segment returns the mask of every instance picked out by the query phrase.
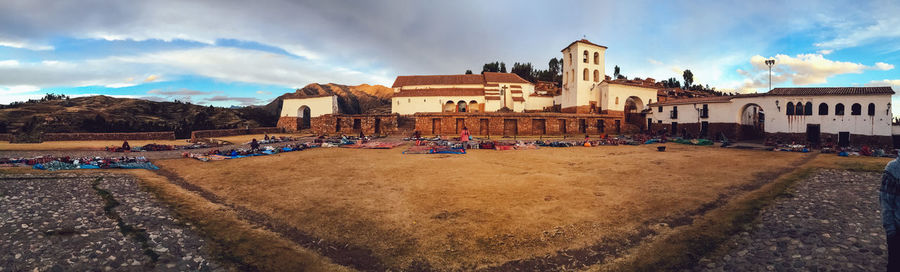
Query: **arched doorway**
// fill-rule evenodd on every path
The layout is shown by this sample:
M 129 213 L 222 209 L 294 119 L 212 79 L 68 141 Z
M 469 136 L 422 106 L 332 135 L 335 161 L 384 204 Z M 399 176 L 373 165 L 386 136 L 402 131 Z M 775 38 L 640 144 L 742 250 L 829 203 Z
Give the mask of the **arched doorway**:
M 309 106 L 304 105 L 297 109 L 299 110 L 297 114 L 298 118 L 298 130 L 301 129 L 307 129 L 311 127 L 310 122 L 311 115 Z
M 738 136 L 740 140 L 750 140 L 763 138 L 765 131 L 765 114 L 763 108 L 756 104 L 751 103 L 743 106 L 740 113 L 740 131 Z
M 636 126 L 642 130 L 644 129 L 644 117 L 642 113 L 641 113 L 644 107 L 642 100 L 638 97 L 632 96 L 626 99 L 624 107 L 625 121 L 626 124 L 630 124 Z
M 480 112 L 480 107 L 477 101 L 473 100 L 471 100 L 468 104 L 468 111 L 471 112 Z
M 468 108 L 467 107 L 467 103 L 464 101 L 459 101 L 457 104 L 457 112 L 467 112 Z
M 448 101 L 444 104 L 443 108 L 443 112 L 455 112 L 456 108 L 456 104 L 452 101 Z

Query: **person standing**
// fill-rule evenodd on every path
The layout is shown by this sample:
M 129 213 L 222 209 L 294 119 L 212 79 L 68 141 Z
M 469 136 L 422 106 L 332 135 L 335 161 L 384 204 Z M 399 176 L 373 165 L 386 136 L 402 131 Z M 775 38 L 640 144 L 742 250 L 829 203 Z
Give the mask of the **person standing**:
M 880 199 L 882 219 L 883 226 L 887 235 L 888 260 L 887 271 L 900 271 L 900 236 L 897 232 L 900 225 L 900 177 L 900 157 L 889 162 L 885 169 L 882 178 L 882 183 L 880 189 Z
M 468 127 L 463 127 L 463 128 L 460 135 L 460 140 L 462 143 L 463 149 L 467 149 L 468 142 L 470 138 L 470 134 L 467 128 Z

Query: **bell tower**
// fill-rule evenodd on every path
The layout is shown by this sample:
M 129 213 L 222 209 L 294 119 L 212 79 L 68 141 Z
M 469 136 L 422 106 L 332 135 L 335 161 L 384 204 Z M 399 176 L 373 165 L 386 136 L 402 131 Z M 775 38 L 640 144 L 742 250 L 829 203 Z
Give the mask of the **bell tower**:
M 561 104 L 562 112 L 569 113 L 596 113 L 600 104 L 600 90 L 599 85 L 605 78 L 605 52 L 608 47 L 595 44 L 585 39 L 581 39 L 573 42 L 568 46 L 562 50 L 563 58 L 563 85 L 561 99 Z

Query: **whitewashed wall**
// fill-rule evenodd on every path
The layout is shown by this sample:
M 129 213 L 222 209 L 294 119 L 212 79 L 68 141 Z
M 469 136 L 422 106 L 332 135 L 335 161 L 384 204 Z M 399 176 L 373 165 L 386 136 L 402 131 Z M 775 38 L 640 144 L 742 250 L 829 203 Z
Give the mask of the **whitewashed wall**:
M 338 113 L 338 109 L 337 96 L 326 96 L 322 97 L 305 98 L 285 99 L 283 101 L 281 112 L 281 116 L 294 117 L 301 117 L 298 113 L 301 107 L 306 106 L 310 108 L 310 117 L 316 117 L 328 114 L 334 114 Z
M 859 135 L 888 136 L 892 135 L 892 128 L 891 123 L 892 113 L 888 105 L 891 101 L 891 95 L 858 95 L 856 96 L 767 96 L 736 98 L 724 103 L 706 103 L 709 107 L 709 118 L 698 119 L 698 109 L 702 107 L 702 103 L 663 106 L 663 111 L 659 113 L 658 108 L 654 106 L 648 118 L 652 118 L 654 123 L 661 120 L 666 124 L 673 122 L 684 123 L 695 123 L 699 121 L 707 121 L 711 123 L 741 123 L 741 114 L 745 106 L 752 104 L 760 106 L 765 114 L 765 133 L 805 133 L 808 124 L 819 124 L 822 133 L 836 134 L 840 132 L 848 132 Z M 787 102 L 799 103 L 813 102 L 813 115 L 786 115 Z M 835 106 L 841 102 L 845 108 L 843 116 L 835 115 Z M 861 115 L 851 115 L 853 103 L 859 103 L 861 107 Z M 822 102 L 828 105 L 828 115 L 819 115 L 819 106 Z M 868 116 L 868 103 L 875 103 L 875 116 Z M 676 106 L 678 107 L 678 119 L 670 119 L 670 111 Z
M 467 104 L 474 100 L 479 104 L 485 103 L 484 96 L 427 96 L 423 97 L 392 97 L 392 112 L 404 115 L 410 115 L 419 112 L 442 112 L 444 104 L 449 101 L 456 103 L 460 101 L 465 101 Z

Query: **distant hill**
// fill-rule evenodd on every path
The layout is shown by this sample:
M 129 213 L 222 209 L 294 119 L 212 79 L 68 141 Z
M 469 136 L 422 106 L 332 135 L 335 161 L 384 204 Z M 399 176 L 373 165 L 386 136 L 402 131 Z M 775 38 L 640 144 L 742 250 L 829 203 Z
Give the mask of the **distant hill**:
M 50 132 L 136 132 L 159 131 L 175 131 L 178 138 L 189 138 L 192 130 L 274 126 L 277 121 L 277 115 L 269 113 L 260 107 L 248 107 L 233 109 L 172 102 L 157 102 L 139 99 L 119 98 L 104 96 L 92 96 L 67 99 L 56 99 L 14 104 L 0 107 L 0 133 L 27 134 L 31 135 Z
M 390 113 L 391 109 L 390 100 L 393 94 L 393 89 L 380 85 L 372 85 L 364 84 L 356 86 L 352 86 L 329 83 L 329 84 L 312 83 L 292 93 L 288 93 L 281 95 L 265 106 L 263 108 L 268 112 L 276 115 L 280 114 L 282 104 L 284 99 L 289 98 L 300 98 L 308 96 L 327 95 L 338 95 L 338 106 L 341 112 L 345 114 L 360 114 L 383 113 Z

